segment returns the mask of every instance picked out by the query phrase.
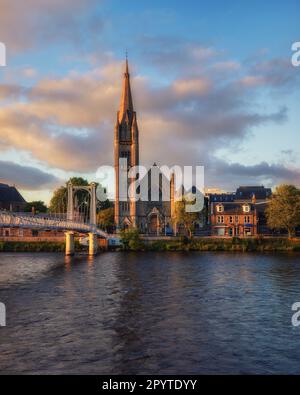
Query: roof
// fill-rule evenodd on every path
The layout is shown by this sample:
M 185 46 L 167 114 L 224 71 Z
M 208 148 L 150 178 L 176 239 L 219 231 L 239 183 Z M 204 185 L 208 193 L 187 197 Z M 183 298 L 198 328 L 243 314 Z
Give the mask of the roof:
M 208 194 L 208 199 L 209 197 L 210 202 L 233 202 L 235 199 L 235 194 L 233 193 L 218 193 L 216 194 Z
M 0 183 L 0 202 L 11 203 L 9 202 L 20 203 L 26 203 L 25 199 L 22 196 L 14 186 L 8 186 L 10 185 Z
M 132 97 L 130 83 L 130 77 L 129 70 L 128 61 L 126 58 L 126 64 L 123 82 L 122 96 L 121 99 L 119 112 L 119 116 L 118 120 L 121 124 L 124 118 L 129 112 L 130 116 L 134 111 Z
M 265 188 L 264 186 L 240 186 L 236 191 L 236 200 L 244 200 L 251 199 L 255 194 L 255 198 L 259 200 L 263 200 L 266 199 L 271 196 L 272 192 L 273 191 L 269 188 Z

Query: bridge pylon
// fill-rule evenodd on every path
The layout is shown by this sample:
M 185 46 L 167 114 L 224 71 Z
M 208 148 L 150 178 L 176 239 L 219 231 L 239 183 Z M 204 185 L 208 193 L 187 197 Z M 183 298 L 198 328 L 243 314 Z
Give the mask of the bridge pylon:
M 66 237 L 66 245 L 65 254 L 66 256 L 70 256 L 74 255 L 75 251 L 74 233 L 75 232 L 69 231 L 65 233 Z
M 98 250 L 97 227 L 97 219 L 96 214 L 97 204 L 96 189 L 97 185 L 94 181 L 90 185 L 86 186 L 75 186 L 70 183 L 68 184 L 67 215 L 67 221 L 74 221 L 74 198 L 77 191 L 83 190 L 89 193 L 90 197 L 89 218 L 89 222 L 90 232 L 88 233 L 89 237 L 89 255 L 93 256 L 97 254 Z M 70 232 L 66 232 L 66 255 L 70 255 L 74 254 L 74 233 L 73 236 Z
M 96 234 L 94 233 L 89 233 L 89 255 L 92 256 L 96 255 L 98 251 L 98 239 Z

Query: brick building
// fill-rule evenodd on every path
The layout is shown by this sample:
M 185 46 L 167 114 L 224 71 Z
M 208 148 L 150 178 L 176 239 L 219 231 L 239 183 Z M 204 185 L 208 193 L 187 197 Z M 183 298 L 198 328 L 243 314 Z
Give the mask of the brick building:
M 49 238 L 47 237 L 54 238 L 64 238 L 64 233 L 65 232 L 56 230 L 36 229 L 20 228 L 2 227 L 4 228 L 0 228 L 0 238 L 7 238 L 5 237 L 12 238 L 18 237 L 27 238 L 35 237 L 44 238 Z
M 240 186 L 235 192 L 229 193 L 208 194 L 209 204 L 209 212 L 208 221 L 211 226 L 211 234 L 214 236 L 229 236 L 233 237 L 254 236 L 258 234 L 271 234 L 270 228 L 268 230 L 265 214 L 268 199 L 272 196 L 272 190 L 263 186 Z
M 234 202 L 220 202 L 216 203 L 212 202 L 210 206 L 211 236 L 246 237 L 257 236 L 257 224 L 258 220 L 256 207 L 255 204 L 246 202 L 242 203 Z

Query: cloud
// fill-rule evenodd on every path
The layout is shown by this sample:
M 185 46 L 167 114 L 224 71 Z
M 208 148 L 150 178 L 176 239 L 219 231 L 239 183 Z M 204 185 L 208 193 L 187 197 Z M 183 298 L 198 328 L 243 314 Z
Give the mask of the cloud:
M 86 16 L 87 10 L 96 3 L 94 0 L 30 0 L 23 1 L 15 0 L 0 0 L 0 7 L 1 13 L 0 34 L 1 40 L 6 44 L 9 53 L 14 53 L 51 43 L 69 42 L 77 46 L 85 39 L 94 37 L 96 32 L 102 29 L 103 21 L 93 16 Z
M 207 79 L 195 78 L 194 79 L 178 80 L 174 82 L 173 87 L 175 94 L 176 94 L 180 97 L 191 97 L 194 95 L 198 96 L 200 95 L 204 95 L 208 93 L 211 87 L 210 83 Z
M 255 126 L 284 123 L 288 117 L 288 110 L 284 105 L 268 113 L 256 105 L 256 96 L 264 85 L 278 89 L 287 87 L 283 79 L 280 84 L 276 83 L 275 72 L 270 80 L 270 63 L 251 64 L 250 68 L 229 59 L 220 60 L 220 53 L 209 47 L 172 41 L 167 49 L 156 48 L 156 55 L 162 59 L 156 58 L 155 68 L 174 62 L 176 50 L 176 75 L 162 74 L 168 76 L 162 84 L 157 84 L 155 78 L 148 75 L 136 75 L 138 70 L 131 67 L 133 96 L 139 122 L 141 159 L 147 164 L 153 163 L 190 165 L 203 164 L 209 169 L 208 176 L 218 184 L 227 182 L 223 177 L 222 166 L 241 180 L 243 176 L 259 180 L 264 179 L 275 182 L 284 178 L 291 179 L 292 174 L 290 169 L 274 165 L 252 167 L 253 175 L 246 172 L 252 168 L 235 166 L 220 162 L 215 156 L 217 150 L 225 146 L 229 148 L 247 139 Z M 100 165 L 113 164 L 113 130 L 120 97 L 123 62 L 110 58 L 100 67 L 91 66 L 89 70 L 82 72 L 71 71 L 62 78 L 45 78 L 26 88 L 16 85 L 0 85 L 0 98 L 5 99 L 5 106 L 0 108 L 0 137 L 2 150 L 15 149 L 29 153 L 33 158 L 52 168 L 75 172 L 94 172 Z M 153 42 L 147 49 L 153 51 Z M 279 68 L 284 64 L 276 60 Z M 187 55 L 183 61 L 181 54 Z
M 59 79 L 45 79 L 26 91 L 16 87 L 1 87 L 4 92 L 13 96 L 26 94 L 27 101 L 13 101 L 0 110 L 0 136 L 4 147 L 27 151 L 34 157 L 52 167 L 70 171 L 94 171 L 102 164 L 112 162 L 112 150 L 113 128 L 120 95 L 121 81 L 116 75 L 121 75 L 121 64 L 114 63 L 99 69 L 94 69 L 84 74 L 72 75 Z M 153 88 L 150 81 L 139 77 L 133 80 L 133 90 L 140 123 L 142 142 L 141 147 L 145 160 L 152 161 L 154 150 L 158 157 L 164 157 L 167 161 L 180 156 L 180 151 L 189 149 L 190 145 L 199 146 L 199 153 L 204 143 L 206 151 L 208 146 L 212 149 L 223 143 L 223 139 L 243 139 L 251 127 L 268 122 L 280 122 L 286 118 L 286 108 L 272 114 L 251 113 L 241 105 L 244 95 L 243 91 L 238 92 L 232 83 L 220 89 L 211 79 L 200 77 L 191 79 L 177 79 L 165 87 Z M 164 143 L 173 142 L 172 155 L 165 155 Z M 159 140 L 163 143 L 156 147 Z M 142 147 L 149 147 L 146 151 Z
M 266 162 L 262 162 L 258 164 L 248 166 L 238 163 L 227 163 L 226 161 L 210 157 L 211 165 L 206 166 L 206 175 L 211 182 L 215 182 L 217 184 L 221 171 L 222 175 L 222 184 L 228 189 L 232 188 L 233 180 L 235 185 L 240 185 L 263 184 L 271 187 L 283 183 L 292 183 L 300 186 L 300 170 L 281 164 L 270 164 Z
M 11 162 L 5 161 L 0 161 L 0 181 L 4 183 L 13 184 L 18 186 L 16 187 L 26 190 L 40 190 L 48 188 L 52 188 L 56 187 L 63 182 L 53 175 L 42 171 L 34 167 L 24 166 Z
M 213 60 L 216 61 L 222 53 L 213 47 L 210 47 L 198 41 L 187 41 L 183 38 L 168 36 L 156 36 L 142 35 L 137 42 L 141 58 L 146 64 L 155 66 L 164 72 L 168 71 L 168 75 L 175 75 L 179 73 L 184 69 L 185 73 L 192 74 L 196 74 L 200 71 L 203 72 L 206 65 Z
M 228 72 L 237 71 L 241 69 L 241 65 L 239 62 L 233 61 L 221 61 L 212 65 L 212 68 L 216 70 L 217 72 L 226 71 Z
M 240 81 L 241 84 L 247 87 L 253 88 L 258 87 L 267 87 L 275 89 L 280 89 L 282 93 L 283 88 L 289 89 L 296 88 L 299 81 L 299 74 L 297 69 L 291 66 L 290 60 L 283 59 L 279 58 L 274 59 L 265 61 L 258 61 L 252 65 L 252 66 L 249 70 L 250 74 L 242 78 Z

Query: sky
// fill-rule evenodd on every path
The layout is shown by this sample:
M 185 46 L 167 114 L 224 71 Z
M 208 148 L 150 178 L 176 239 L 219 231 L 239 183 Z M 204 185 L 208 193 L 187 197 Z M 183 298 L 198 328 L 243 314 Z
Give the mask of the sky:
M 54 190 L 72 176 L 82 176 L 94 182 L 98 166 L 113 164 L 113 132 L 120 99 L 125 52 L 128 51 L 134 107 L 137 112 L 140 135 L 140 157 L 142 164 L 175 165 L 201 165 L 205 167 L 205 185 L 233 192 L 239 185 L 262 185 L 273 187 L 284 182 L 300 185 L 300 149 L 299 136 L 300 114 L 300 67 L 293 67 L 291 45 L 300 39 L 299 19 L 300 11 L 300 0 L 271 1 L 245 0 L 212 0 L 208 1 L 180 0 L 26 0 L 0 0 L 0 42 L 5 43 L 7 54 L 6 67 L 0 67 L 0 182 L 16 185 L 27 200 L 43 200 L 48 202 Z

